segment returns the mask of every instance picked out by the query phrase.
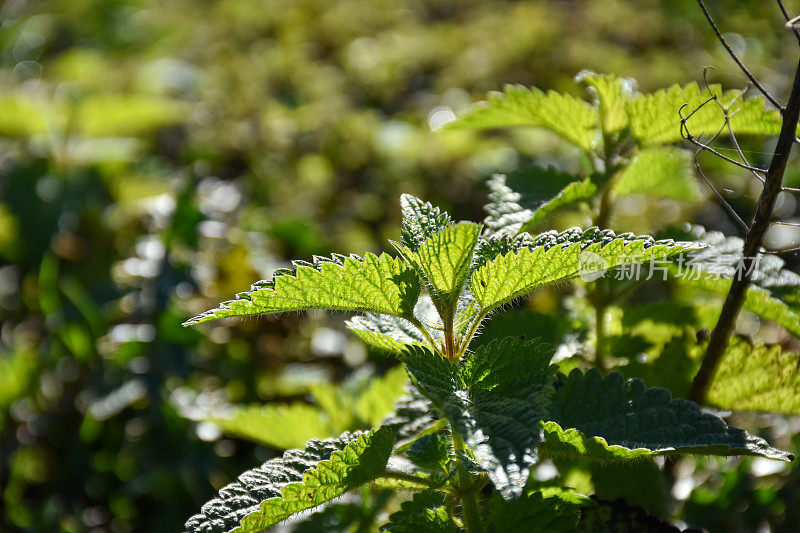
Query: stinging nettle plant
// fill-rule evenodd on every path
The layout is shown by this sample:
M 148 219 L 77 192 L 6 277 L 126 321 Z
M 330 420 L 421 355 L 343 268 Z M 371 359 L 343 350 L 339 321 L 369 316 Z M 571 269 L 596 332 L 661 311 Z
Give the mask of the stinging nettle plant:
M 275 272 L 272 280 L 255 283 L 251 290 L 186 322 L 191 325 L 221 318 L 320 309 L 358 313 L 347 326 L 367 344 L 395 354 L 411 378 L 408 393 L 380 427 L 307 443 L 304 449 L 291 450 L 238 477 L 186 523 L 186 531 L 261 531 L 361 487 L 373 486 L 413 495 L 383 524 L 384 531 L 572 531 L 589 525 L 598 502 L 563 486 L 540 487 L 530 476 L 531 469 L 544 458 L 575 458 L 610 464 L 678 454 L 755 455 L 790 462 L 792 456 L 706 412 L 689 400 L 673 399 L 665 388 L 648 388 L 641 379 L 625 379 L 621 373 L 574 369 L 566 375 L 553 362 L 552 345 L 523 337 L 526 332 L 477 344 L 484 322 L 508 304 L 536 290 L 575 279 L 593 268 L 613 269 L 627 263 L 704 251 L 705 244 L 623 234 L 595 227 L 540 233 L 487 231 L 476 223 L 452 221 L 448 214 L 410 195 L 402 196 L 402 241 L 393 243 L 398 254 L 318 257 Z

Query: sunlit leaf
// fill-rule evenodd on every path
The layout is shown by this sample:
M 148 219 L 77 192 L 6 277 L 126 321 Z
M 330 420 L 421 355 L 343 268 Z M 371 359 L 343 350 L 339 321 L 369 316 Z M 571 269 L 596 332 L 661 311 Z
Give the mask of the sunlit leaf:
M 519 85 L 507 85 L 503 93 L 493 92 L 488 95 L 488 102 L 477 104 L 472 109 L 447 126 L 451 129 L 474 129 L 503 128 L 517 126 L 540 127 L 551 131 L 588 152 L 593 147 L 597 126 L 597 118 L 591 106 L 578 98 L 552 91 L 546 93 L 536 88 L 528 89 Z
M 621 173 L 614 186 L 614 192 L 620 196 L 632 194 L 648 194 L 656 196 L 681 200 L 694 200 L 700 197 L 700 192 L 690 162 L 690 154 L 685 150 L 668 147 L 655 147 L 641 150 Z
M 711 137 L 721 130 L 721 137 L 729 135 L 727 128 L 723 129 L 725 112 L 713 101 L 702 104 L 715 94 L 720 104 L 729 108 L 730 125 L 734 133 L 740 135 L 777 135 L 780 131 L 782 121 L 778 110 L 767 109 L 764 97 L 742 98 L 737 90 L 723 91 L 719 85 L 710 85 L 710 92 L 700 88 L 695 82 L 684 86 L 674 85 L 667 89 L 650 94 L 634 96 L 626 105 L 633 135 L 640 144 L 648 146 L 682 141 L 680 110 L 683 106 L 683 117 L 695 111 L 685 124 L 689 132 L 696 137 L 703 135 Z
M 325 309 L 355 311 L 368 311 L 398 316 L 411 316 L 420 291 L 419 281 L 412 267 L 385 254 L 379 256 L 369 253 L 362 259 L 354 254 L 348 257 L 335 255 L 330 258 L 315 257 L 313 263 L 295 261 L 293 269 L 283 269 L 275 272 L 272 280 L 259 282 L 253 285 L 250 291 L 238 294 L 236 299 L 221 304 L 218 308 L 210 310 L 187 321 L 185 325 L 191 325 L 221 318 L 313 309 Z

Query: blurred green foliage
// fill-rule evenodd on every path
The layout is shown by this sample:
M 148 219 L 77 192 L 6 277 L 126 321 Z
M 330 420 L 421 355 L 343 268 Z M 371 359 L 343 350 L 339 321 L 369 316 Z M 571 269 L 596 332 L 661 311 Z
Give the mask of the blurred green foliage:
M 742 77 L 726 61 L 692 0 L 525 1 L 241 0 L 156 2 L 151 0 L 8 0 L 0 6 L 0 531 L 175 531 L 215 491 L 242 471 L 278 452 L 223 436 L 215 426 L 192 421 L 189 415 L 216 403 L 313 402 L 309 390 L 360 372 L 382 375 L 392 362 L 370 352 L 321 313 L 214 325 L 201 331 L 180 328 L 181 321 L 284 265 L 288 258 L 340 251 L 378 251 L 386 239 L 399 236 L 398 195 L 411 192 L 449 209 L 457 219 L 480 219 L 485 178 L 530 159 L 565 165 L 576 153 L 547 134 L 518 131 L 509 136 L 430 131 L 443 117 L 462 110 L 478 96 L 512 82 L 579 94 L 573 78 L 582 68 L 634 77 L 645 91 L 701 78 L 704 64 L 721 66 L 715 77 L 727 87 L 743 87 Z M 790 35 L 779 33 L 780 16 L 758 2 L 728 2 L 719 19 L 756 73 L 780 94 L 793 58 L 783 53 Z M 755 528 L 790 508 L 797 497 L 796 472 L 759 489 L 740 468 L 716 477 L 726 497 L 714 500 L 697 491 L 687 503 L 686 518 L 716 528 L 750 489 L 759 504 L 738 527 Z M 719 164 L 710 174 L 734 188 L 747 178 Z M 553 295 L 530 304 L 539 314 L 553 311 Z M 721 213 L 710 205 L 699 216 L 725 227 Z M 641 212 L 619 220 L 633 228 L 647 224 Z M 752 194 L 731 199 L 743 209 L 752 208 Z M 800 175 L 791 169 L 788 184 Z

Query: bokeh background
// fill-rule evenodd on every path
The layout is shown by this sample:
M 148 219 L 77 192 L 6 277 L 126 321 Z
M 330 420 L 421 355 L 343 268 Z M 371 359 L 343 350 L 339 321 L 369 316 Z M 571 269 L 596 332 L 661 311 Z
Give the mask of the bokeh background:
M 431 131 L 443 114 L 456 113 L 509 82 L 585 95 L 573 78 L 582 69 L 633 77 L 643 92 L 703 78 L 703 66 L 716 66 L 709 76 L 732 89 L 747 83 L 727 58 L 693 0 L 578 0 L 513 2 L 496 0 L 53 0 L 0 2 L 0 531 L 174 531 L 222 486 L 277 451 L 228 437 L 213 426 L 193 420 L 188 405 L 287 401 L 304 398 L 309 383 L 348 380 L 387 368 L 392 362 L 368 351 L 343 329 L 341 317 L 312 314 L 216 323 L 199 329 L 182 329 L 181 321 L 249 286 L 292 258 L 308 259 L 315 253 L 379 251 L 399 235 L 399 194 L 409 192 L 449 209 L 456 219 L 482 220 L 487 177 L 527 161 L 548 162 L 575 156 L 549 135 L 529 132 L 494 134 Z M 684 502 L 679 517 L 701 517 L 706 526 L 753 532 L 799 502 L 800 475 L 750 461 L 730 460 L 701 480 L 672 494 Z M 711 4 L 722 28 L 748 65 L 778 95 L 786 94 L 797 52 L 772 1 L 728 1 Z M 758 190 L 734 167 L 711 163 L 714 177 L 727 185 L 735 205 L 750 210 Z M 695 215 L 712 228 L 733 229 L 711 202 L 696 207 Z M 653 223 L 649 213 L 618 222 L 635 229 Z M 795 214 L 792 198 L 781 202 L 783 217 Z M 785 245 L 793 234 L 770 235 Z

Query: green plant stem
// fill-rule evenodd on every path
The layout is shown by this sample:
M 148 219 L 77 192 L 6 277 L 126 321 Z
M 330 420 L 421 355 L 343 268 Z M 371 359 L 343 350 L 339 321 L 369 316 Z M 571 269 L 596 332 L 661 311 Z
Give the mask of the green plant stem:
M 481 323 L 487 315 L 489 313 L 486 311 L 482 311 L 476 318 L 470 327 L 459 346 L 457 352 L 459 357 L 464 354 L 468 347 L 471 340 L 477 332 L 477 330 Z
M 458 494 L 461 502 L 463 526 L 467 533 L 482 533 L 484 529 L 477 498 L 477 492 L 475 486 L 475 480 L 470 472 L 463 467 L 459 465 L 457 472 Z M 456 452 L 465 452 L 465 443 L 459 434 L 453 428 L 452 433 L 454 448 Z
M 431 346 L 432 349 L 437 353 L 445 357 L 445 355 L 435 341 L 423 324 L 415 317 L 412 317 L 407 319 L 410 323 L 416 327 L 423 335 Z
M 604 302 L 595 304 L 595 329 L 596 342 L 595 349 L 595 364 L 598 369 L 602 370 L 606 370 L 605 351 L 606 336 L 605 327 L 605 318 L 606 306 Z
M 407 482 L 419 485 L 421 490 L 424 489 L 437 487 L 439 483 L 435 481 L 403 472 L 388 470 L 380 477 L 382 478 L 400 481 Z
M 454 322 L 452 317 L 449 317 L 444 320 L 445 355 L 450 361 L 457 361 L 459 356 L 456 349 L 456 344 L 454 334 Z
M 603 167 L 602 172 L 606 174 L 605 185 L 601 194 L 599 208 L 596 216 L 593 221 L 595 225 L 602 229 L 607 228 L 611 213 L 613 181 L 613 172 L 611 167 L 613 148 L 609 136 L 603 133 L 603 152 L 602 156 L 603 162 Z M 595 164 L 595 171 L 600 171 Z

